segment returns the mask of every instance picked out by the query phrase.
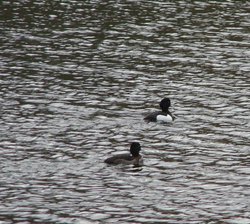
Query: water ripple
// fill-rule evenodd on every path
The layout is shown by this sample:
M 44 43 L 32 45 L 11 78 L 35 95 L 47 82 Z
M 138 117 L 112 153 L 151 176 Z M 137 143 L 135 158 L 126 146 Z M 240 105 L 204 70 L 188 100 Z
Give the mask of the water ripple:
M 0 183 L 0 215 L 3 223 L 152 223 L 249 223 L 249 175 L 250 117 L 249 108 L 250 85 L 249 78 L 249 6 L 247 2 L 156 1 L 100 2 L 92 0 L 87 2 L 62 1 L 24 1 L 11 4 L 8 0 L 2 3 L 0 62 L 0 104 L 0 148 Z M 144 166 L 137 168 L 126 166 L 107 166 L 102 161 L 111 154 L 128 151 L 131 141 L 141 141 Z M 164 96 L 172 99 L 171 111 L 177 118 L 173 124 L 144 123 L 143 117 L 148 113 L 157 109 L 159 102 Z

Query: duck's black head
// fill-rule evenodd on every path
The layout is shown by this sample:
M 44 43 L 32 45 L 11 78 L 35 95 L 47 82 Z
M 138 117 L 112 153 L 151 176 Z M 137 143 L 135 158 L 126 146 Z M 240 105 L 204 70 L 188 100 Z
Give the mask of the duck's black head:
M 170 99 L 169 98 L 165 98 L 161 100 L 160 105 L 161 108 L 163 112 L 168 112 L 168 110 L 171 105 Z
M 130 147 L 130 153 L 133 154 L 131 155 L 135 157 L 139 156 L 139 153 L 141 149 L 140 143 L 136 142 L 133 142 Z

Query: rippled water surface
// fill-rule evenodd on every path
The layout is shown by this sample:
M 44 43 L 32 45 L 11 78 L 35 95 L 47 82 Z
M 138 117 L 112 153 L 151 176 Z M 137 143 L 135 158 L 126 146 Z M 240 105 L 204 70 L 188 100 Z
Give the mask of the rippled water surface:
M 250 31 L 249 1 L 94 1 L 36 1 L 19 1 L 1 1 L 0 40 L 0 132 L 0 223 L 131 223 L 250 223 L 250 105 Z M 128 150 L 132 141 L 140 141 L 145 165 L 137 169 L 130 166 L 108 166 L 102 161 L 111 154 Z M 143 118 L 148 112 L 158 109 L 158 103 L 165 96 L 172 100 L 171 112 L 178 118 L 171 124 L 144 123 Z

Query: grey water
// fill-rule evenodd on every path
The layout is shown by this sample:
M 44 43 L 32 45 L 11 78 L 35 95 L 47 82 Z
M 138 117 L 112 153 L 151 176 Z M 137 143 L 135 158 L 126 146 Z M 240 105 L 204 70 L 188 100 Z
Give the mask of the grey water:
M 95 0 L 79 1 L 50 1 L 38 0 L 4 1 L 0 5 L 1 16 L 0 25 L 0 214 L 0 224 L 21 223 L 92 223 L 96 224 L 111 223 L 250 223 L 250 33 L 250 5 L 248 1 L 154 1 L 150 0 L 102 1 Z M 132 141 L 141 142 L 144 165 L 138 168 L 127 166 L 108 166 L 102 161 L 112 154 L 127 151 Z M 172 103 L 170 110 L 177 118 L 171 124 L 145 123 L 142 118 L 148 113 L 159 109 L 159 100 L 168 96 Z

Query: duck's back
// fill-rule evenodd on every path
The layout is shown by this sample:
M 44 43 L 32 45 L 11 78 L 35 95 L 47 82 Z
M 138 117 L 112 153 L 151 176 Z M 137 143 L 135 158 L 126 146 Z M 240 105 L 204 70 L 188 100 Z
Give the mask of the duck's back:
M 121 154 L 115 155 L 111 157 L 106 159 L 104 162 L 108 164 L 129 164 L 135 159 L 128 153 L 123 153 L 125 154 Z
M 152 113 L 147 115 L 144 119 L 145 121 L 152 122 L 156 122 L 157 120 L 157 116 L 161 114 L 161 112 L 159 111 L 155 112 Z

